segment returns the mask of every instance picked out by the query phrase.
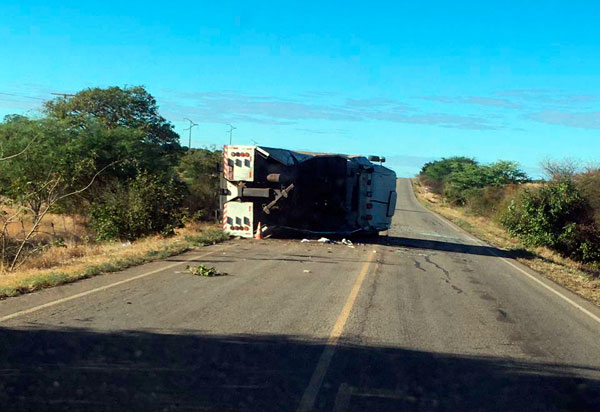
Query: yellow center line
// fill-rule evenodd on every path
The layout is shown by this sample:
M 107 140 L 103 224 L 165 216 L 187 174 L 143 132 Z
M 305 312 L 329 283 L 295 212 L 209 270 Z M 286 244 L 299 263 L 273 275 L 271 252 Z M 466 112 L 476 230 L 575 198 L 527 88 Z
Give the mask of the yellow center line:
M 181 262 L 174 263 L 170 265 L 126 279 L 107 285 L 96 288 L 60 299 L 7 315 L 0 318 L 0 323 L 13 319 L 17 317 L 29 314 L 63 303 L 93 294 L 102 291 L 124 284 L 164 271 L 168 270 L 194 260 L 202 258 L 219 251 L 223 250 L 223 248 L 219 248 L 219 249 L 197 256 L 190 257 Z
M 321 355 L 307 387 L 301 399 L 297 412 L 307 412 L 312 411 L 321 386 L 330 364 L 335 351 L 335 347 L 343 331 L 344 327 L 354 305 L 360 289 L 367 274 L 371 263 L 375 256 L 375 250 L 363 264 L 361 271 L 333 327 L 327 341 L 326 346 Z

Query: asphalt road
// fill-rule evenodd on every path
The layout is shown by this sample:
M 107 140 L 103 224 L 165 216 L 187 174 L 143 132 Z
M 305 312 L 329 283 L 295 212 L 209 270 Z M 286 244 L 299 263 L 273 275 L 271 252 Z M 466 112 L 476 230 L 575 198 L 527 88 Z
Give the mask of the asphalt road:
M 392 229 L 377 241 L 352 247 L 285 240 L 237 240 L 159 262 L 0 302 L 0 410 L 134 411 L 229 410 L 278 411 L 461 411 L 472 410 L 507 411 L 600 410 L 600 310 L 521 266 L 499 250 L 486 246 L 420 206 L 412 193 L 408 179 L 398 182 L 399 199 Z M 183 272 L 187 264 L 208 264 L 230 275 L 216 278 L 195 277 Z

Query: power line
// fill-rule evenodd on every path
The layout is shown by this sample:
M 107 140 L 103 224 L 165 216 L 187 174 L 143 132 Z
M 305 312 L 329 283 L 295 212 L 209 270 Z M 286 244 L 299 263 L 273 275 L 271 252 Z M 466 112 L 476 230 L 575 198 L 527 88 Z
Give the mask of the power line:
M 42 98 L 24 95 L 16 94 L 14 93 L 0 92 L 0 95 L 4 95 L 14 97 L 18 97 L 30 99 L 35 100 L 44 101 L 48 100 Z

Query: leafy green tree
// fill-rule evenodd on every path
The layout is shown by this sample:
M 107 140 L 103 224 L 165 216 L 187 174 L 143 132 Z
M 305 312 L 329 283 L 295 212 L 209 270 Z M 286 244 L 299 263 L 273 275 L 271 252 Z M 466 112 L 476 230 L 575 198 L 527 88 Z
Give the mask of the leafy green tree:
M 84 213 L 90 202 L 99 197 L 105 189 L 116 181 L 125 182 L 135 178 L 139 171 L 146 171 L 159 176 L 166 182 L 175 177 L 175 167 L 183 153 L 178 136 L 170 122 L 160 115 L 155 98 L 142 86 L 122 88 L 116 87 L 84 89 L 71 97 L 58 98 L 45 104 L 45 113 L 50 119 L 59 121 L 71 129 L 91 132 L 95 129 L 102 129 L 104 133 L 88 133 L 88 138 L 81 142 L 81 150 L 91 152 L 99 165 L 109 164 L 118 161 L 120 166 L 112 168 L 100 177 L 98 183 L 91 190 L 69 200 L 66 208 Z
M 90 118 L 98 121 L 110 129 L 122 127 L 130 129 L 137 129 L 144 132 L 144 139 L 148 142 L 175 149 L 179 148 L 179 136 L 174 130 L 172 124 L 159 114 L 157 102 L 153 96 L 149 94 L 143 86 L 121 88 L 117 87 L 99 88 L 91 88 L 83 90 L 71 97 L 59 98 L 45 103 L 45 113 L 50 117 L 68 121 L 72 124 L 83 126 L 87 125 Z
M 443 158 L 440 160 L 426 163 L 421 170 L 419 176 L 422 182 L 431 188 L 435 193 L 442 194 L 444 193 L 444 186 L 449 176 L 454 172 L 460 171 L 466 167 L 477 165 L 477 163 L 474 159 L 465 157 L 453 157 L 449 158 Z
M 197 149 L 193 149 L 187 152 L 181 159 L 177 169 L 180 178 L 186 183 L 189 193 L 184 202 L 185 207 L 191 215 L 195 216 L 202 219 L 208 219 L 212 217 L 214 211 L 218 208 L 219 200 L 218 196 L 219 184 L 219 176 L 218 167 L 222 159 L 222 152 L 216 150 L 214 148 Z
M 436 192 L 445 196 L 450 202 L 461 205 L 465 203 L 470 192 L 472 194 L 479 193 L 472 190 L 492 186 L 498 186 L 510 184 L 516 184 L 528 181 L 528 177 L 519 167 L 518 163 L 507 161 L 499 161 L 490 165 L 481 165 L 473 159 L 464 157 L 443 158 L 443 159 L 425 164 L 420 173 L 421 180 Z
M 174 229 L 182 225 L 182 204 L 186 191 L 185 185 L 174 179 L 165 181 L 154 175 L 141 171 L 136 177 L 126 182 L 116 182 L 102 194 L 102 197 L 92 204 L 90 213 L 92 229 L 96 232 L 96 240 L 115 240 L 119 239 L 134 240 L 143 236 L 158 233 L 166 235 L 172 234 Z
M 508 184 L 517 184 L 526 182 L 530 180 L 526 173 L 520 169 L 518 162 L 508 161 L 499 161 L 492 164 L 487 167 L 487 178 L 486 185 L 491 186 L 496 186 Z
M 96 140 L 108 140 L 119 130 L 111 131 L 98 127 L 90 127 L 87 131 L 66 127 L 63 122 L 49 119 L 33 120 L 18 116 L 0 124 L 0 143 L 6 152 L 15 153 L 24 152 L 20 155 L 0 164 L 0 194 L 14 200 L 27 202 L 33 209 L 37 209 L 36 203 L 41 203 L 39 197 L 44 198 L 50 189 L 47 184 L 49 179 L 58 179 L 57 193 L 65 193 L 80 188 L 82 182 L 88 182 L 95 173 L 115 161 L 99 161 L 98 150 L 91 150 L 89 142 Z
M 15 153 L 20 155 L 10 157 L 0 163 L 0 196 L 18 211 L 10 217 L 3 216 L 3 241 L 7 222 L 25 214 L 30 216 L 32 223 L 31 227 L 18 242 L 13 252 L 7 251 L 7 242 L 2 242 L 2 257 L 4 262 L 10 254 L 9 270 L 13 270 L 17 265 L 38 233 L 39 226 L 48 213 L 56 208 L 62 201 L 82 193 L 89 189 L 99 174 L 113 164 L 99 166 L 93 153 L 81 148 L 83 143 L 90 136 L 105 133 L 105 128 L 91 128 L 87 130 L 66 127 L 61 121 L 47 119 L 32 120 L 22 117 L 10 117 L 0 125 L 0 143 L 5 153 Z
M 468 165 L 477 165 L 477 163 L 474 159 L 465 157 L 452 157 L 450 158 L 443 158 L 439 160 L 426 163 L 422 168 L 420 172 L 420 176 L 423 176 L 432 181 L 443 181 L 453 172 L 461 169 Z
M 90 145 L 98 144 L 97 150 L 106 158 L 111 161 L 122 157 L 124 150 L 134 167 L 119 171 L 118 179 L 135 177 L 135 170 L 147 170 L 154 173 L 167 174 L 169 178 L 183 151 L 179 143 L 179 135 L 175 132 L 172 124 L 159 114 L 156 99 L 142 86 L 135 87 L 124 87 L 92 88 L 83 90 L 71 97 L 59 98 L 45 103 L 45 113 L 49 118 L 61 120 L 72 127 L 86 129 L 93 125 L 99 125 L 109 130 L 128 130 L 136 136 L 135 140 L 120 141 L 121 134 L 114 135 L 115 141 L 103 141 L 89 142 Z

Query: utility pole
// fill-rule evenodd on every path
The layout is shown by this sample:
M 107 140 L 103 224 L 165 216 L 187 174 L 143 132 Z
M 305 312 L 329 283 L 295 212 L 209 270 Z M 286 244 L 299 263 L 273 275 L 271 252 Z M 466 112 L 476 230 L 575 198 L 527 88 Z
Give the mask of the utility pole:
M 198 126 L 198 124 L 187 118 L 183 119 L 186 120 L 190 122 L 190 127 L 183 130 L 189 130 L 189 141 L 188 148 L 191 149 L 191 140 L 192 128 L 196 126 Z
M 52 95 L 58 96 L 62 97 L 66 99 L 67 97 L 71 97 L 75 96 L 75 94 L 63 93 L 49 93 Z
M 229 145 L 233 144 L 232 143 L 232 135 L 234 129 L 235 131 L 236 127 L 235 127 L 230 124 L 227 125 L 230 127 L 229 134 Z

